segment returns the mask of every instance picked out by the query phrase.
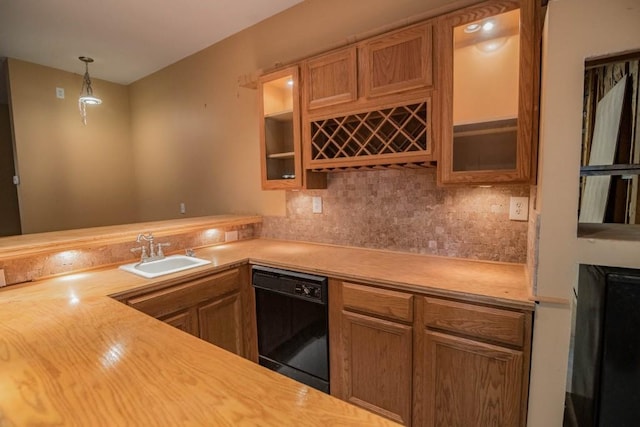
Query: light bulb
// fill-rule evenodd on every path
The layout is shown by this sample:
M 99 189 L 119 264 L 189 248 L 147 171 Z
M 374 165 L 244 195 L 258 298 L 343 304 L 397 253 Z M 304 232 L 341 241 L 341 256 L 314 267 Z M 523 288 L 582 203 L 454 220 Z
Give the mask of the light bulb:
M 486 21 L 482 26 L 483 31 L 488 32 L 490 32 L 495 26 L 494 22 L 492 21 Z

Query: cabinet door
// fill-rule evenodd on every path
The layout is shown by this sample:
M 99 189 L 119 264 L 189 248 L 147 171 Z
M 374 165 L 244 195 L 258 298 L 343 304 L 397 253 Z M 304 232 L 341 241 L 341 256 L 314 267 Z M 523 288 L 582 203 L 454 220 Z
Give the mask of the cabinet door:
M 448 335 L 427 331 L 424 338 L 425 348 L 423 357 L 425 380 L 425 391 L 422 397 L 426 421 L 425 425 L 430 427 L 471 426 L 496 426 L 511 427 L 521 425 L 520 415 L 523 356 L 522 352 Z
M 298 189 L 302 187 L 302 166 L 300 139 L 299 88 L 298 67 L 290 67 L 279 71 L 262 76 L 259 81 L 259 87 L 261 114 L 260 128 L 261 144 L 261 162 L 262 186 L 263 190 L 278 189 Z
M 359 406 L 406 425 L 411 424 L 412 364 L 412 327 L 397 323 L 343 311 L 342 316 L 344 364 L 343 383 L 344 399 Z
M 438 179 L 441 184 L 469 183 L 486 184 L 505 182 L 528 182 L 535 179 L 535 171 L 537 148 L 537 115 L 538 111 L 540 31 L 538 24 L 539 7 L 534 0 L 491 0 L 445 16 L 438 22 L 438 81 L 441 115 L 440 133 L 441 147 L 438 168 Z
M 239 355 L 244 356 L 243 341 L 243 332 L 242 309 L 240 294 L 236 293 L 219 299 L 217 299 L 198 307 L 198 318 L 200 338 L 213 344 Z
M 303 76 L 304 84 L 304 99 L 307 110 L 355 101 L 357 97 L 357 81 L 356 46 L 308 60 L 304 64 L 304 72 Z
M 197 317 L 197 313 L 192 309 L 182 311 L 176 312 L 158 319 L 176 328 L 195 336 L 199 336 L 198 327 Z
M 371 97 L 386 95 L 413 89 L 426 88 L 432 86 L 432 24 L 423 24 L 411 28 L 391 33 L 364 43 L 361 48 L 361 73 L 363 84 L 364 96 Z

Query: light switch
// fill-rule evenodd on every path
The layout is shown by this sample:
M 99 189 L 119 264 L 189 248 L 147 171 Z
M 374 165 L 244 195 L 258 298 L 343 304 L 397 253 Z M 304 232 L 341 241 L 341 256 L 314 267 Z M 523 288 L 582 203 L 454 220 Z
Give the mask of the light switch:
M 312 196 L 312 212 L 315 213 L 322 213 L 323 209 L 322 201 L 322 197 L 318 196 L 314 196 L 313 198 Z
M 509 219 L 519 221 L 528 221 L 528 210 L 529 197 L 511 197 L 510 202 Z
M 60 99 L 64 99 L 65 97 L 65 93 L 64 88 L 56 87 L 56 98 Z

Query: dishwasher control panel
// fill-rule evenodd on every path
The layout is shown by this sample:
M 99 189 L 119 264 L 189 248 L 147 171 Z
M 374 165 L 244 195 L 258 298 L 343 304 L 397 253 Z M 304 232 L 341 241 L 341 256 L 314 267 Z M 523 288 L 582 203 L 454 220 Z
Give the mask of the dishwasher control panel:
M 320 285 L 313 284 L 307 283 L 296 283 L 295 288 L 295 294 L 301 296 L 309 298 L 321 300 L 322 298 L 322 290 Z

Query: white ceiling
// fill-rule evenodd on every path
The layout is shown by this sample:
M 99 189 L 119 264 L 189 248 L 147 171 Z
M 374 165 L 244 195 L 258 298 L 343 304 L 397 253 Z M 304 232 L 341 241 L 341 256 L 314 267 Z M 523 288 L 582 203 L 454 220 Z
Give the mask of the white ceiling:
M 128 84 L 154 72 L 296 4 L 304 0 L 0 0 L 0 57 L 9 57 L 81 74 L 85 66 L 78 60 L 78 56 L 91 56 L 95 61 L 90 67 L 90 76 L 122 84 Z

